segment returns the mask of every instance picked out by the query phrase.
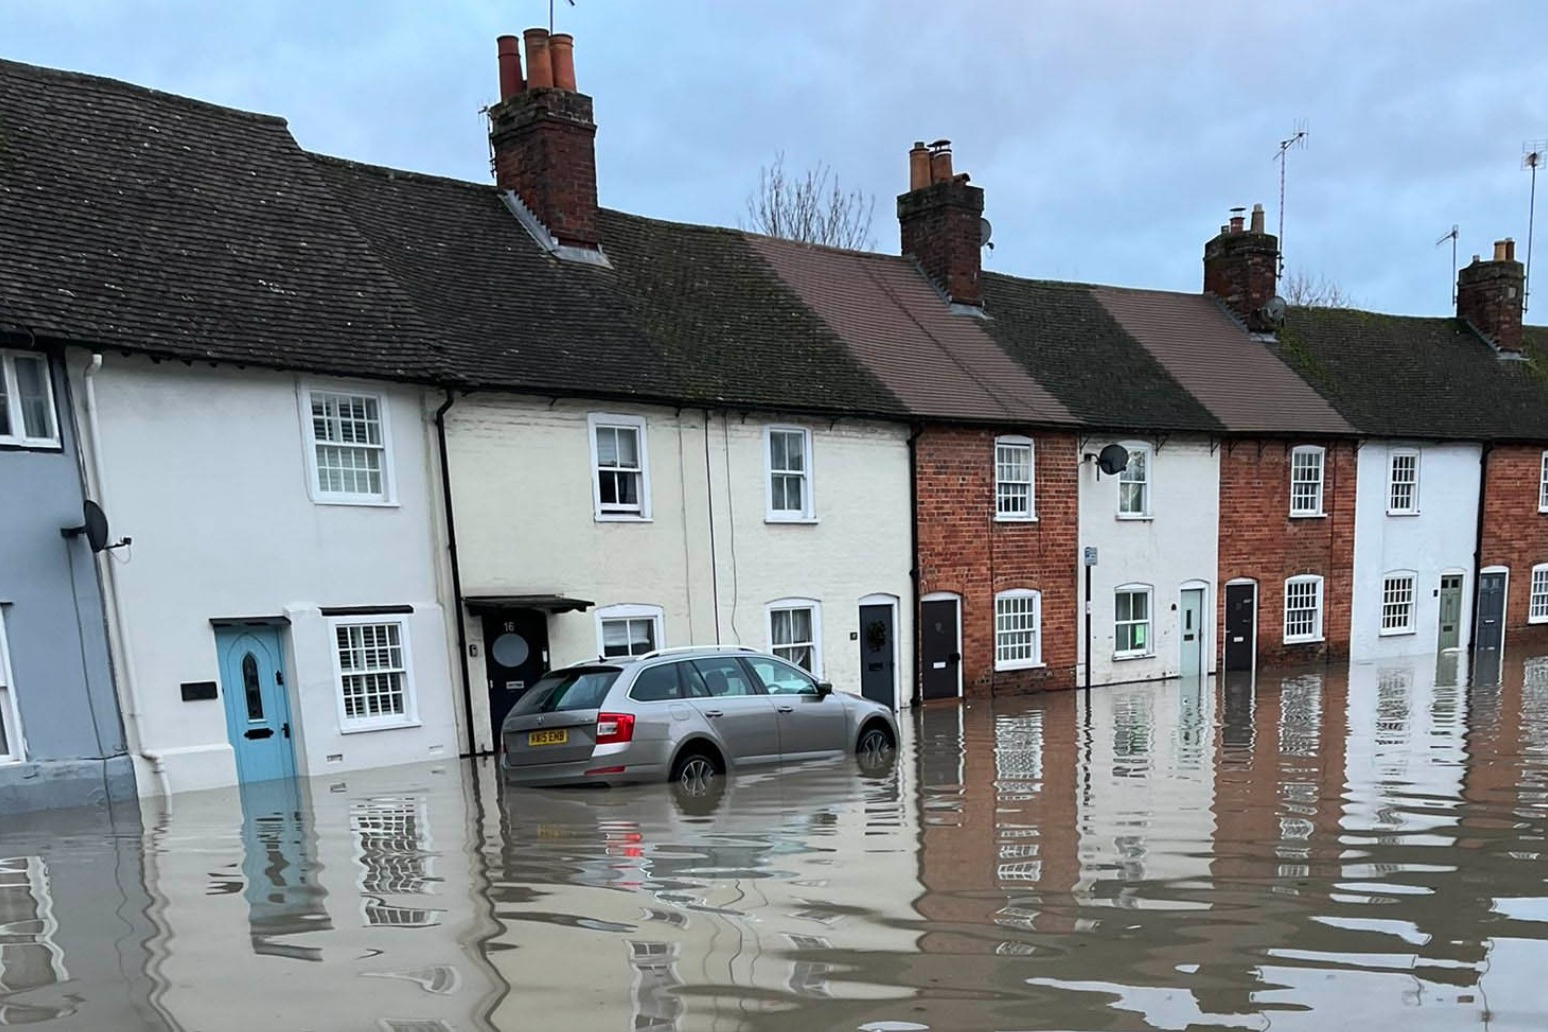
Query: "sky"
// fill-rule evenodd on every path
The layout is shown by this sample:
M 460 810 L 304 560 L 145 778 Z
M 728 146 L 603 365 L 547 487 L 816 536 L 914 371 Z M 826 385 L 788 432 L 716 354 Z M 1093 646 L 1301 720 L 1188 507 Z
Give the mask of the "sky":
M 1548 139 L 1548 4 L 1537 0 L 877 0 L 575 0 L 557 0 L 556 30 L 574 33 L 578 87 L 595 98 L 600 201 L 641 216 L 736 226 L 763 167 L 781 152 L 793 170 L 826 163 L 844 186 L 875 195 L 875 249 L 897 251 L 893 198 L 907 186 L 907 151 L 913 140 L 951 139 L 957 168 L 984 189 L 995 245 L 984 266 L 1014 275 L 1190 291 L 1202 289 L 1201 249 L 1235 207 L 1263 203 L 1271 231 L 1279 215 L 1278 143 L 1305 124 L 1308 146 L 1289 153 L 1283 244 L 1288 270 L 1335 283 L 1361 307 L 1413 315 L 1450 311 L 1451 249 L 1435 242 L 1457 224 L 1461 264 L 1510 235 L 1524 258 L 1531 176 L 1522 167 L 1523 144 Z M 485 106 L 497 98 L 496 35 L 548 24 L 549 0 L 249 0 L 0 0 L 0 57 L 117 78 L 209 101 L 284 116 L 303 148 L 374 164 L 489 182 Z M 1541 291 L 1527 321 L 1548 324 L 1548 279 Z M 1548 209 L 1534 250 L 1548 276 Z

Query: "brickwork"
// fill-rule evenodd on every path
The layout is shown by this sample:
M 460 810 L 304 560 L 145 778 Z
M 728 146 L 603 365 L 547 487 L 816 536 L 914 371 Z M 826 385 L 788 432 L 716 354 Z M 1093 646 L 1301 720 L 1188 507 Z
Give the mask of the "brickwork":
M 1278 240 L 1275 236 L 1262 232 L 1257 223 L 1262 213 L 1254 212 L 1254 231 L 1244 231 L 1238 226 L 1230 228 L 1207 243 L 1204 258 L 1204 290 L 1218 298 L 1253 330 L 1266 330 L 1272 327 L 1260 316 L 1261 309 L 1274 296 L 1277 279 Z
M 1351 602 L 1357 478 L 1355 449 L 1352 443 L 1327 444 L 1324 458 L 1323 517 L 1290 518 L 1290 450 L 1300 442 L 1236 440 L 1221 445 L 1220 490 L 1218 641 L 1224 643 L 1224 584 L 1234 579 L 1248 578 L 1258 583 L 1258 660 L 1261 665 L 1310 662 L 1348 656 L 1351 625 Z M 1302 573 L 1323 576 L 1323 642 L 1284 645 L 1284 581 Z
M 1476 260 L 1459 271 L 1457 285 L 1457 315 L 1473 326 L 1502 351 L 1517 352 L 1521 351 L 1523 336 L 1523 315 L 1524 265 L 1514 259 L 1514 243 L 1508 240 L 1497 243 L 1495 261 Z
M 1513 636 L 1509 632 L 1520 632 L 1531 626 L 1536 633 L 1541 625 L 1529 625 L 1531 580 L 1533 565 L 1548 563 L 1548 514 L 1539 513 L 1541 465 L 1544 449 L 1540 446 L 1502 446 L 1493 448 L 1489 455 L 1486 475 L 1481 562 L 1484 567 L 1503 566 L 1509 570 L 1506 610 L 1507 643 L 1520 643 L 1522 639 L 1519 633 Z
M 591 97 L 553 88 L 528 90 L 494 106 L 490 113 L 495 176 L 499 188 L 513 190 L 561 244 L 593 248 L 598 245 L 595 131 Z
M 918 262 L 923 270 L 954 302 L 975 306 L 982 304 L 981 269 L 981 218 L 984 207 L 984 190 L 956 181 L 936 183 L 900 196 L 897 205 L 900 224 L 902 253 Z
M 1076 606 L 1078 455 L 1073 434 L 1051 434 L 1035 436 L 1035 522 L 995 522 L 994 430 L 932 427 L 917 442 L 917 469 L 920 593 L 951 592 L 961 596 L 963 692 L 966 697 L 983 697 L 1005 692 L 1073 687 L 1076 656 Z M 994 594 L 1017 588 L 1041 591 L 1043 668 L 997 672 L 994 668 Z

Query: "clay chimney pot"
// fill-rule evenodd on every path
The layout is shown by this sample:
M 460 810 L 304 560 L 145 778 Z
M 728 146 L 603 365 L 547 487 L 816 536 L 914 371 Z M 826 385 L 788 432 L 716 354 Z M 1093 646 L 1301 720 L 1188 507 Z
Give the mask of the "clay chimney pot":
M 551 88 L 554 84 L 552 60 L 549 48 L 549 32 L 538 27 L 524 31 L 527 73 L 527 85 L 531 89 Z
M 909 192 L 923 188 L 929 185 L 931 179 L 929 150 L 922 141 L 916 141 L 909 152 Z
M 939 147 L 930 154 L 931 183 L 938 183 L 949 182 L 953 179 L 952 162 L 952 154 L 949 147 Z
M 549 37 L 549 45 L 554 87 L 571 92 L 576 92 L 577 88 L 573 58 L 573 36 L 566 34 L 555 34 Z
M 518 36 L 510 35 L 501 35 L 497 40 L 500 91 L 499 100 L 504 101 L 522 92 L 525 87 L 523 79 Z

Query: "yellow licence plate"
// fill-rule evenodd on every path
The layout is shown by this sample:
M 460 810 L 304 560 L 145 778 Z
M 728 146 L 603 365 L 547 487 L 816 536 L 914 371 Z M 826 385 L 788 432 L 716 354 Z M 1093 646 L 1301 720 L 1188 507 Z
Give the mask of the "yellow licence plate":
M 529 746 L 567 744 L 567 730 L 558 730 L 534 731 L 529 733 L 528 740 Z

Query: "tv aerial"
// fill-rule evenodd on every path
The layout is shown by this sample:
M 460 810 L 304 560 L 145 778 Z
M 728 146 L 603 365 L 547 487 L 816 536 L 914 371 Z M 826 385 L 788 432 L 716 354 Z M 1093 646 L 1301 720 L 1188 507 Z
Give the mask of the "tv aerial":
M 1457 273 L 1457 247 L 1459 236 L 1459 226 L 1455 223 L 1448 232 L 1435 241 L 1435 246 L 1440 246 L 1449 240 L 1451 244 L 1452 269 L 1451 282 L 1451 301 L 1454 306 L 1457 299 L 1456 291 Z
M 1548 162 L 1548 140 L 1527 141 L 1523 146 L 1522 168 L 1530 171 L 1531 181 L 1529 204 L 1529 218 L 1523 296 L 1523 313 L 1527 312 L 1530 293 L 1530 276 L 1532 260 L 1534 223 L 1535 219 L 1535 188 L 1537 171 Z
M 1282 276 L 1284 271 L 1284 216 L 1288 152 L 1293 149 L 1305 149 L 1309 135 L 1309 128 L 1305 119 L 1296 121 L 1290 136 L 1280 142 L 1273 159 L 1279 163 L 1278 249 L 1279 253 L 1277 276 Z

